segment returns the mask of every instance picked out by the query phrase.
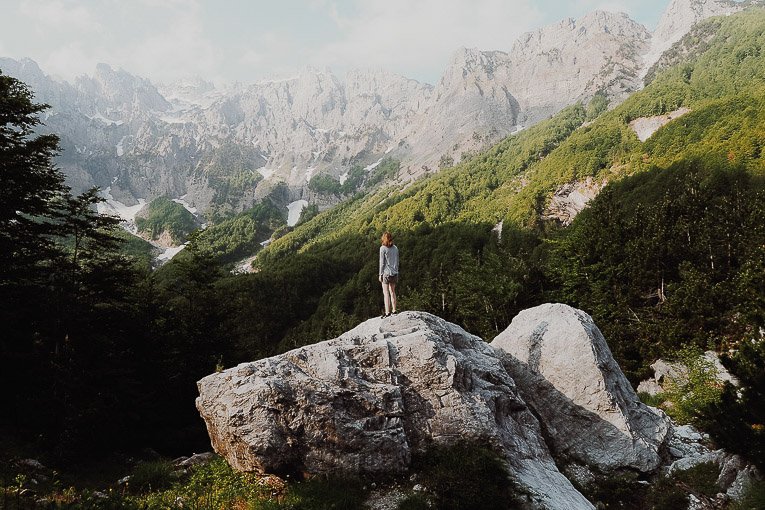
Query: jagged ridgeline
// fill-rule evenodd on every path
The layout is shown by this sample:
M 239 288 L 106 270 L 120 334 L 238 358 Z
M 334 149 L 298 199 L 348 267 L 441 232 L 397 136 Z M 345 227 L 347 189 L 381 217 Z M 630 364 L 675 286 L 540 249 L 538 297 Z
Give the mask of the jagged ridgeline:
M 663 324 L 671 293 L 688 283 L 688 267 L 715 281 L 732 277 L 756 259 L 763 233 L 756 219 L 761 207 L 762 142 L 765 111 L 765 65 L 760 57 L 765 26 L 765 11 L 755 7 L 737 15 L 712 19 L 698 26 L 668 54 L 684 56 L 676 62 L 668 57 L 656 66 L 645 89 L 609 111 L 602 111 L 602 97 L 587 105 L 575 104 L 550 119 L 506 139 L 487 151 L 401 190 L 387 188 L 370 195 L 357 197 L 313 218 L 272 243 L 257 259 L 257 275 L 219 283 L 222 292 L 249 296 L 270 319 L 256 332 L 245 334 L 242 345 L 268 353 L 276 339 L 284 338 L 281 349 L 323 339 L 347 330 L 359 320 L 379 312 L 375 250 L 381 231 L 392 230 L 402 254 L 401 302 L 406 308 L 429 310 L 487 337 L 499 330 L 521 309 L 554 296 L 593 311 L 633 380 L 652 357 L 688 341 L 722 346 L 734 319 L 723 314 L 710 331 L 700 326 L 683 329 L 705 311 L 687 303 L 672 313 L 674 327 L 658 341 L 649 339 L 654 333 L 643 322 L 642 312 Z M 559 214 L 574 190 L 596 192 L 610 184 L 589 213 L 573 221 L 573 228 L 558 228 L 573 218 Z M 606 275 L 617 290 L 630 286 L 629 299 L 609 303 L 588 301 L 592 288 Z M 729 290 L 720 306 L 732 312 L 742 306 L 751 312 L 754 303 L 744 304 L 737 290 Z M 585 246 L 601 243 L 612 245 L 617 258 L 607 260 Z M 252 321 L 250 308 L 231 308 L 232 321 Z M 615 214 L 604 202 L 625 204 Z M 639 260 L 644 262 L 633 278 L 629 270 Z M 738 256 L 719 260 L 727 249 Z M 578 267 L 579 274 L 560 272 L 569 267 Z M 638 348 L 625 347 L 638 335 Z M 572 251 L 573 238 L 585 245 Z M 590 228 L 596 221 L 613 228 Z M 626 229 L 623 224 L 642 225 L 641 229 Z M 662 245 L 662 252 L 645 251 Z M 685 245 L 674 237 L 684 235 Z

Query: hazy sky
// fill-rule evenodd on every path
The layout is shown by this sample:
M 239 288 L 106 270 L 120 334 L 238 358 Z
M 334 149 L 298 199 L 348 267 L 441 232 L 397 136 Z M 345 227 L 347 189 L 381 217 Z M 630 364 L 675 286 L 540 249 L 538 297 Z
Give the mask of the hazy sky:
M 436 83 L 454 51 L 460 47 L 475 47 L 485 50 L 510 50 L 515 39 L 524 32 L 570 17 L 576 18 L 596 9 L 625 12 L 652 30 L 669 0 L 0 0 L 0 56 L 34 58 L 46 72 L 66 78 L 93 71 L 97 62 L 105 62 L 156 81 L 167 82 L 190 76 L 201 76 L 211 80 L 251 82 L 275 76 L 283 76 L 307 65 L 329 68 L 340 75 L 349 68 L 381 68 L 429 83 Z

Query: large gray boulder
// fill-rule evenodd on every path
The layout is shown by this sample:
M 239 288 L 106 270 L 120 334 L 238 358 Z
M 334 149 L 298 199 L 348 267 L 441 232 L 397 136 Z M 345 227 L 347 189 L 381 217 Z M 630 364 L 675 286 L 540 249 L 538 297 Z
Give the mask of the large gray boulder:
M 238 470 L 278 473 L 297 470 L 314 473 L 402 473 L 408 468 L 413 453 L 434 444 L 452 444 L 461 440 L 478 440 L 502 454 L 515 481 L 526 490 L 531 508 L 562 509 L 588 509 L 593 507 L 558 470 L 544 441 L 539 423 L 523 401 L 498 352 L 480 339 L 449 323 L 427 313 L 407 312 L 385 319 L 373 318 L 337 338 L 207 376 L 198 383 L 197 407 L 206 423 L 214 449 Z
M 506 367 L 517 385 L 524 399 L 532 408 L 543 424 L 549 446 L 558 454 L 570 461 L 581 463 L 605 472 L 621 468 L 630 468 L 645 472 L 654 471 L 661 463 L 660 451 L 670 430 L 670 421 L 663 412 L 642 404 L 612 356 L 603 336 L 588 314 L 563 304 L 545 304 L 522 312 L 514 318 L 510 326 L 493 340 L 492 346 L 510 355 L 505 358 Z

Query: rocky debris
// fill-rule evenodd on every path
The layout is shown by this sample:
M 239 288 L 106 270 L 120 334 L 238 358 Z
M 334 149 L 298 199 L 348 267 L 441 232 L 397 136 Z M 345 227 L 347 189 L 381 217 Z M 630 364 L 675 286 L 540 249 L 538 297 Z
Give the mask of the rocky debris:
M 205 453 L 195 454 L 190 457 L 181 457 L 176 459 L 172 461 L 173 465 L 177 468 L 184 468 L 184 469 L 208 463 L 217 457 L 216 453 L 210 452 L 203 452 Z
M 698 431 L 692 425 L 685 425 L 681 426 L 674 426 L 667 445 L 669 454 L 675 459 L 680 459 L 690 457 L 695 457 L 708 451 L 709 436 Z
M 672 475 L 680 471 L 686 471 L 702 464 L 714 464 L 717 468 L 719 473 L 716 482 L 721 491 L 714 500 L 693 502 L 693 497 L 690 508 L 710 508 L 710 504 L 723 503 L 732 500 L 740 500 L 753 482 L 762 480 L 762 476 L 754 466 L 738 455 L 731 454 L 722 450 L 712 450 L 710 438 L 707 434 L 700 432 L 691 425 L 673 426 L 667 444 L 667 451 L 670 457 L 662 467 L 662 471 Z M 711 508 L 720 508 L 720 506 L 712 506 Z
M 597 196 L 606 184 L 606 181 L 598 183 L 592 177 L 588 177 L 583 181 L 577 181 L 566 184 L 556 190 L 552 197 L 548 206 L 543 213 L 543 218 L 560 222 L 563 226 L 567 226 L 571 224 L 576 216 L 584 209 L 589 202 Z
M 385 319 L 373 318 L 337 338 L 207 376 L 198 383 L 197 407 L 205 421 L 215 450 L 234 467 L 241 470 L 277 473 L 300 471 L 311 473 L 405 473 L 414 453 L 434 444 L 447 445 L 470 439 L 494 447 L 506 460 L 509 472 L 526 492 L 532 508 L 566 509 L 593 508 L 558 470 L 542 437 L 540 425 L 519 394 L 498 353 L 482 340 L 449 323 L 427 313 L 407 312 Z
M 15 462 L 18 467 L 24 469 L 32 471 L 38 471 L 40 472 L 48 470 L 40 461 L 35 459 L 28 458 L 26 459 L 20 459 Z
M 681 381 L 687 378 L 688 368 L 681 363 L 677 362 L 670 362 L 660 359 L 650 365 L 654 372 L 654 376 L 639 383 L 638 388 L 638 392 L 655 396 L 665 391 L 664 385 L 669 381 Z M 740 385 L 738 379 L 734 376 L 723 366 L 717 353 L 713 351 L 706 351 L 703 356 L 706 362 L 715 372 L 715 376 L 718 381 L 722 383 L 728 382 L 736 386 Z
M 650 138 L 660 128 L 672 121 L 690 112 L 690 109 L 686 107 L 682 107 L 674 111 L 663 115 L 648 117 L 642 117 L 631 121 L 629 125 L 637 135 L 641 142 L 644 142 Z
M 563 304 L 545 304 L 522 312 L 515 317 L 509 327 L 493 340 L 492 346 L 510 355 L 504 358 L 506 367 L 526 400 L 542 423 L 552 449 L 564 457 L 606 472 L 620 468 L 630 468 L 645 472 L 654 471 L 661 463 L 660 450 L 670 432 L 670 421 L 663 412 L 642 404 L 613 358 L 603 336 L 588 314 Z
M 742 498 L 749 486 L 763 478 L 756 468 L 745 460 L 741 456 L 728 453 L 723 450 L 711 450 L 704 448 L 695 455 L 678 459 L 670 465 L 667 471 L 670 475 L 677 472 L 691 469 L 702 464 L 714 464 L 720 471 L 715 483 L 725 495 L 726 499 L 738 500 Z
M 374 488 L 370 492 L 365 502 L 365 508 L 368 510 L 396 510 L 399 508 L 399 504 L 407 497 L 407 494 L 402 487 L 396 486 L 390 487 Z
M 39 460 L 31 458 L 24 458 L 13 461 L 12 464 L 19 472 L 25 474 L 28 480 L 33 486 L 37 486 L 41 484 L 48 484 L 54 475 L 54 471 L 42 464 Z
M 660 358 L 650 366 L 654 371 L 654 377 L 650 378 L 639 383 L 637 391 L 640 393 L 645 393 L 654 396 L 664 391 L 663 384 L 670 379 L 678 379 L 682 374 L 686 373 L 686 368 L 676 363 L 670 363 Z

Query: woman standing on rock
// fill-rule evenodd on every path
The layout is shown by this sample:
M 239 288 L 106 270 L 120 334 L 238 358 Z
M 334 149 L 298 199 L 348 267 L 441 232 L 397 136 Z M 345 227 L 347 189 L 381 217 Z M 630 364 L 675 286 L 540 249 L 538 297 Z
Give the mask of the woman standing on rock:
M 384 299 L 385 311 L 383 317 L 387 317 L 397 312 L 396 307 L 396 297 L 395 290 L 399 268 L 399 254 L 398 249 L 393 243 L 393 236 L 387 231 L 382 235 L 379 253 L 379 280 L 382 285 Z

